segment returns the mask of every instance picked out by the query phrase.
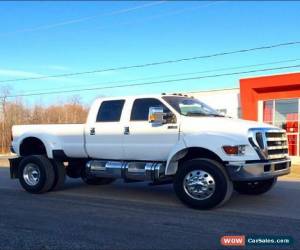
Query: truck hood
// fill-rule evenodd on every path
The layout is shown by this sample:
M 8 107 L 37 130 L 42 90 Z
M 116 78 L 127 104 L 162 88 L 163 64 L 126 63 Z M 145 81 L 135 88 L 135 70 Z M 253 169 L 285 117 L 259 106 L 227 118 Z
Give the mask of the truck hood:
M 181 132 L 185 134 L 192 133 L 214 133 L 212 134 L 218 133 L 222 133 L 223 135 L 227 135 L 236 136 L 234 135 L 243 136 L 248 136 L 248 130 L 251 128 L 267 128 L 276 129 L 277 127 L 268 124 L 251 121 L 247 120 L 235 119 L 224 117 L 182 117 L 181 122 Z

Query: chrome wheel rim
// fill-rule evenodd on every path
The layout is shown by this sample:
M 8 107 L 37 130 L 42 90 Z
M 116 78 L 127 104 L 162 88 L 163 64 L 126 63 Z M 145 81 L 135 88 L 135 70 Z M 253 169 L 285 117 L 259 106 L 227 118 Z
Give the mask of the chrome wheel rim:
M 192 198 L 198 200 L 203 200 L 207 199 L 213 195 L 215 191 L 215 181 L 212 175 L 205 171 L 201 170 L 194 170 L 190 172 L 184 177 L 184 179 L 183 186 L 186 193 Z
M 36 164 L 30 163 L 26 165 L 23 171 L 23 178 L 27 185 L 32 186 L 34 186 L 38 184 L 40 179 L 40 172 L 39 168 Z

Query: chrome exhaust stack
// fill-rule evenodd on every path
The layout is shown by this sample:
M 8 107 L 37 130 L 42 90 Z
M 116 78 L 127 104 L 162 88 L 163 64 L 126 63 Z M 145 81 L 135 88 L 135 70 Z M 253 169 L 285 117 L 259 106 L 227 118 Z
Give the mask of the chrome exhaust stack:
M 149 181 L 157 182 L 165 177 L 165 166 L 163 163 L 151 162 L 142 162 L 108 161 L 96 160 L 92 160 L 86 163 L 86 171 L 87 175 L 106 178 L 122 178 L 126 180 Z

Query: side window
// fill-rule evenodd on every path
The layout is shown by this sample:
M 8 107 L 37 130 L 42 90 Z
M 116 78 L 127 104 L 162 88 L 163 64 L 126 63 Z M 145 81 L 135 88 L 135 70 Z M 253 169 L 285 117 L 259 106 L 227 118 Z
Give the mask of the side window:
M 96 122 L 116 122 L 120 121 L 122 111 L 125 101 L 123 100 L 114 100 L 110 101 L 106 101 L 102 102 L 98 112 Z
M 144 98 L 142 99 L 136 99 L 133 104 L 131 114 L 130 120 L 133 121 L 148 121 L 149 108 L 152 107 L 163 107 L 165 113 L 170 113 L 170 110 L 161 102 L 157 99 L 151 98 Z

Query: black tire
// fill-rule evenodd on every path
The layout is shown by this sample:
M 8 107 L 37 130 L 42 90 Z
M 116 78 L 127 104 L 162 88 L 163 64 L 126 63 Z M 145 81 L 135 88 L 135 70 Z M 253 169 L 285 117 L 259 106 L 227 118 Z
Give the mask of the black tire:
M 27 191 L 31 193 L 37 194 L 44 193 L 50 190 L 53 185 L 55 177 L 55 174 L 53 166 L 50 161 L 46 156 L 40 155 L 31 155 L 33 156 L 28 156 L 26 157 L 20 162 L 18 170 L 19 181 L 22 187 Z M 36 184 L 28 184 L 28 180 L 23 173 L 25 173 L 24 169 L 28 169 L 29 166 L 33 166 L 39 173 L 39 178 L 37 178 Z
M 63 189 L 65 183 L 66 175 L 66 170 L 64 165 L 63 162 L 60 162 L 58 161 L 53 160 L 51 161 L 54 169 L 55 175 L 54 183 L 49 191 L 57 191 Z
M 81 176 L 82 169 L 84 168 L 85 163 L 81 163 L 81 162 L 76 163 L 72 162 L 74 163 L 69 163 L 69 164 L 66 168 L 66 175 L 71 178 L 80 178 Z
M 252 195 L 259 195 L 267 192 L 276 184 L 277 180 L 277 178 L 271 178 L 271 179 L 255 181 L 248 182 L 246 181 L 234 182 L 234 190 L 241 194 Z
M 223 166 L 219 163 L 213 160 L 202 158 L 194 159 L 182 163 L 179 167 L 175 177 L 174 184 L 174 189 L 176 194 L 181 201 L 188 206 L 193 208 L 200 209 L 210 209 L 219 206 L 223 205 L 231 196 L 233 188 L 232 187 L 232 183 L 229 178 Z M 213 178 L 215 184 L 214 187 L 214 191 L 209 191 L 212 193 L 206 198 L 202 199 L 198 199 L 189 194 L 185 185 L 185 178 L 188 178 L 187 175 L 193 172 L 200 173 L 207 173 L 202 176 L 208 176 Z

